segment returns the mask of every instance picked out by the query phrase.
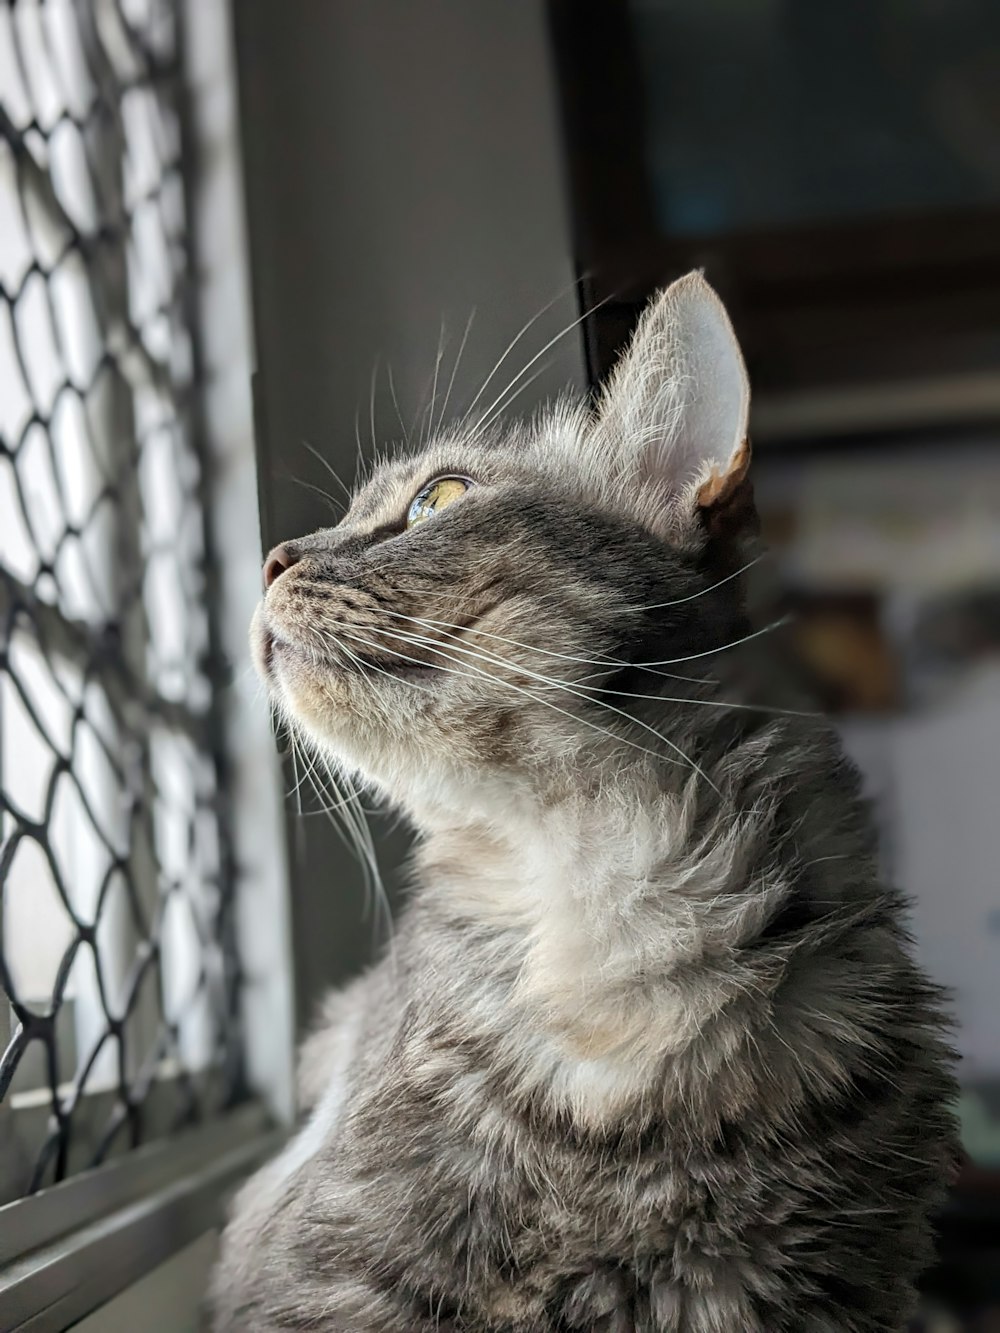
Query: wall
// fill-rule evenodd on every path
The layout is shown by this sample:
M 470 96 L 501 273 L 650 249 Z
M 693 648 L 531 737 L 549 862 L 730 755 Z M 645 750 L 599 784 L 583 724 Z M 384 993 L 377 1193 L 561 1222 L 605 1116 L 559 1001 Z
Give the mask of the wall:
M 330 510 L 307 486 L 325 488 L 339 505 L 341 486 L 308 451 L 311 443 L 349 486 L 356 472 L 356 425 L 365 452 L 399 437 L 430 403 L 442 324 L 445 336 L 435 413 L 440 413 L 463 331 L 476 312 L 451 393 L 449 412 L 463 408 L 526 320 L 539 318 L 483 397 L 488 402 L 534 354 L 578 317 L 543 3 L 539 0 L 426 0 L 417 6 L 393 0 L 313 0 L 282 7 L 265 0 L 241 0 L 236 12 L 258 365 L 258 436 L 264 536 L 269 543 L 331 522 Z M 325 820 L 292 818 L 297 998 L 299 1023 L 308 1017 L 318 989 L 356 967 L 371 950 L 373 930 L 358 870 Z M 583 379 L 582 341 L 573 331 L 533 368 L 544 371 L 517 402 L 520 409 Z M 389 880 L 406 843 L 377 828 Z

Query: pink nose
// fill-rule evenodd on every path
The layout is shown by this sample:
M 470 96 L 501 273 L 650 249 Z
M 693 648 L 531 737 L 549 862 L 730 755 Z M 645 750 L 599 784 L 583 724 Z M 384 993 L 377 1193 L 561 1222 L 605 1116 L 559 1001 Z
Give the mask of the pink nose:
M 265 590 L 271 587 L 275 580 L 295 564 L 299 558 L 288 546 L 282 543 L 274 547 L 267 556 L 263 568 L 263 578 Z

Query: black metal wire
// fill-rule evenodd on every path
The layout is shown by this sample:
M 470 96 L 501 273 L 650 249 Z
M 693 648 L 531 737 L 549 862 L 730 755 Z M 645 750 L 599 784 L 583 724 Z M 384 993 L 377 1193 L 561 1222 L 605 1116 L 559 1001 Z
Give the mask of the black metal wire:
M 87 4 L 35 0 L 0 7 L 0 335 L 0 974 L 1 1038 L 0 1115 L 45 1096 L 49 1122 L 20 1184 L 29 1192 L 160 1130 L 184 1124 L 234 1100 L 242 1090 L 238 963 L 233 913 L 234 871 L 224 753 L 213 706 L 223 673 L 213 620 L 206 458 L 198 442 L 196 354 L 190 318 L 192 270 L 185 210 L 176 3 L 172 0 L 96 0 Z M 56 940 L 59 957 L 40 995 L 38 959 Z

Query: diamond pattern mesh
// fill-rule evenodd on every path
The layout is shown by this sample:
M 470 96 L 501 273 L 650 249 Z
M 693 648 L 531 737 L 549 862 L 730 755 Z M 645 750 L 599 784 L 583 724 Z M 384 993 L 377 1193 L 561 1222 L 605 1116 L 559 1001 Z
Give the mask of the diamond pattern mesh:
M 175 4 L 159 0 L 21 0 L 0 9 L 0 898 L 0 1203 L 231 1102 L 239 1093 L 238 969 L 233 933 L 233 877 L 222 754 L 211 707 L 218 683 L 205 497 L 208 481 L 197 438 L 195 353 L 188 314 L 191 297 Z

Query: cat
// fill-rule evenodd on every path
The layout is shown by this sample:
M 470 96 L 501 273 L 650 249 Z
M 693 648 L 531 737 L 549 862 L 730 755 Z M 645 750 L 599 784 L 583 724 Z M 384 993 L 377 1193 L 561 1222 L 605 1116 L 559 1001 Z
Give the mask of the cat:
M 417 832 L 411 899 L 398 920 L 392 952 L 330 999 L 301 1056 L 301 1096 L 312 1117 L 286 1150 L 241 1189 L 223 1238 L 213 1295 L 216 1333 L 310 1330 L 496 1333 L 589 1330 L 689 1333 L 898 1330 L 914 1307 L 915 1280 L 932 1256 L 931 1222 L 955 1161 L 954 1082 L 943 997 L 912 961 L 901 894 L 879 880 L 875 839 L 854 772 L 825 721 L 769 705 L 780 670 L 777 639 L 748 618 L 745 568 L 754 549 L 746 368 L 723 304 L 699 273 L 691 273 L 653 300 L 596 407 L 563 401 L 526 425 L 450 428 L 419 455 L 380 464 L 339 525 L 274 549 L 251 635 L 257 665 L 279 710 L 328 762 L 354 774 L 409 817 Z

